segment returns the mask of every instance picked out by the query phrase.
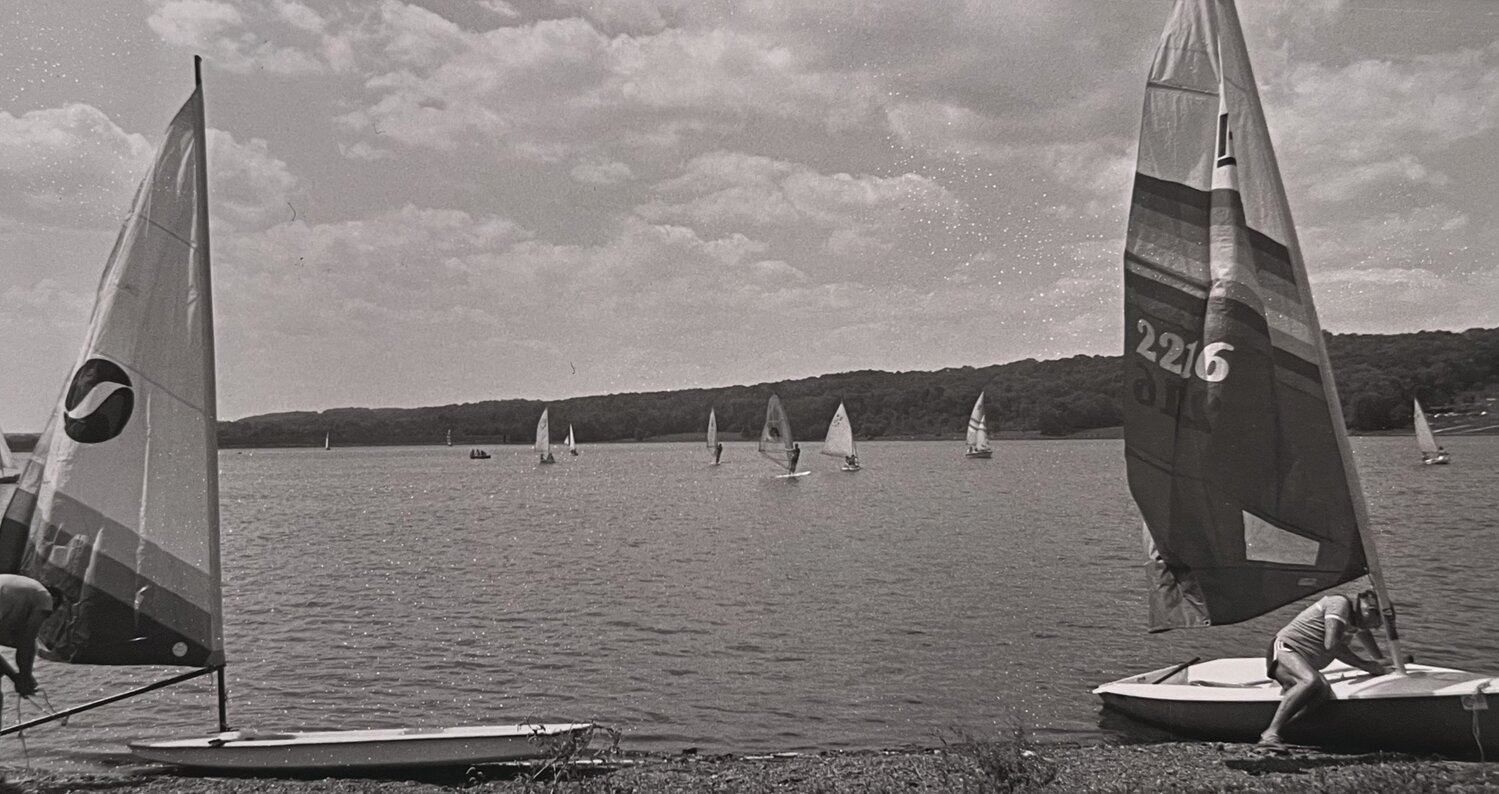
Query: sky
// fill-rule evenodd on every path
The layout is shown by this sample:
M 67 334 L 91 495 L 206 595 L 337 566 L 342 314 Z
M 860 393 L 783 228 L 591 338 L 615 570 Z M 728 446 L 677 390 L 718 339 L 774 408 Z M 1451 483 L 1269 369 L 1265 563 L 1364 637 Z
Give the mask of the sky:
M 192 90 L 192 54 L 204 56 L 221 418 L 348 406 L 407 406 L 735 385 L 859 369 L 916 370 L 1121 351 L 1122 251 L 1145 75 L 1171 0 L 198 0 L 8 2 L 0 14 L 0 420 L 9 432 L 39 431 L 75 362 L 108 252 L 169 120 Z M 1333 332 L 1383 333 L 1499 326 L 1499 0 L 1240 0 L 1239 9 L 1324 327 Z

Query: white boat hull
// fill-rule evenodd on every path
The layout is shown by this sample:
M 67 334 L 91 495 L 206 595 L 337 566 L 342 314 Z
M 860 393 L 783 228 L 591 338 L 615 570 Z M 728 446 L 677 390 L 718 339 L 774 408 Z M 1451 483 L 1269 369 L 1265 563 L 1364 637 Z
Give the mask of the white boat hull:
M 969 451 L 965 453 L 965 458 L 988 459 L 992 458 L 992 450 L 984 449 L 986 450 Z
M 130 743 L 130 750 L 141 759 L 188 768 L 242 771 L 303 771 L 336 770 L 344 772 L 378 769 L 452 767 L 519 761 L 552 756 L 568 742 L 587 742 L 593 726 L 587 724 L 565 723 L 287 733 L 232 732 L 191 739 Z
M 1284 736 L 1288 741 L 1305 744 L 1475 755 L 1480 747 L 1474 737 L 1474 712 L 1465 709 L 1465 702 L 1473 704 L 1475 691 L 1499 693 L 1499 678 L 1428 665 L 1407 665 L 1409 675 L 1372 676 L 1337 661 L 1322 672 L 1332 686 L 1332 699 L 1287 726 Z M 1282 696 L 1280 686 L 1266 677 L 1263 657 L 1216 659 L 1180 669 L 1164 668 L 1106 684 L 1095 689 L 1105 706 L 1138 721 L 1189 737 L 1230 741 L 1254 741 L 1269 722 Z M 1492 758 L 1499 750 L 1499 704 L 1476 712 L 1484 754 Z

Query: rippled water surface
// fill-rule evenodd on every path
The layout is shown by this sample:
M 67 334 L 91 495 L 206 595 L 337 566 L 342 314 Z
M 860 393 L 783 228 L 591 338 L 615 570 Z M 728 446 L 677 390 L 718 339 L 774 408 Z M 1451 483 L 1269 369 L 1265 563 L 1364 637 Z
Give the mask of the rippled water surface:
M 315 729 L 481 724 L 547 718 L 597 721 L 622 730 L 628 748 L 753 751 L 930 744 L 959 731 L 991 736 L 1018 722 L 1044 736 L 1102 741 L 1095 684 L 1195 656 L 1254 655 L 1294 607 L 1240 626 L 1146 635 L 1139 523 L 1125 488 L 1121 441 L 1002 442 L 991 461 L 968 461 L 952 441 L 862 444 L 865 471 L 843 474 L 832 459 L 807 454 L 812 476 L 785 482 L 749 445 L 729 444 L 722 467 L 708 467 L 699 444 L 600 445 L 543 468 L 521 447 L 495 449 L 492 461 L 473 461 L 458 447 L 226 451 L 222 455 L 223 544 L 231 725 L 242 728 Z M 1354 445 L 1409 650 L 1423 661 L 1477 669 L 1499 669 L 1499 605 L 1492 596 L 1499 551 L 1493 482 L 1499 467 L 1499 438 L 1445 438 L 1455 465 L 1422 468 L 1410 438 L 1355 438 Z M 211 732 L 217 725 L 211 677 L 26 732 L 31 761 L 52 767 L 107 763 L 128 739 Z M 71 667 L 41 662 L 38 675 L 56 707 L 78 703 L 175 672 Z M 5 738 L 5 763 L 19 762 L 19 742 Z M 16 720 L 17 700 L 7 691 L 4 722 Z

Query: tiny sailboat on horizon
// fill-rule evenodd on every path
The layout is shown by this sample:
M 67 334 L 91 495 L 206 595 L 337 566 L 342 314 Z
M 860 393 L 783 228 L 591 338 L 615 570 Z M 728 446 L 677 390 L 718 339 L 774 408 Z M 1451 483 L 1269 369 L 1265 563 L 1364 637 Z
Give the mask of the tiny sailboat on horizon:
M 1426 465 L 1445 465 L 1450 463 L 1450 455 L 1436 440 L 1419 400 L 1413 398 L 1413 425 L 1418 447 L 1422 456 L 1421 462 Z
M 988 439 L 987 417 L 984 401 L 984 393 L 981 391 L 974 405 L 967 423 L 965 458 L 986 459 L 992 458 L 992 451 Z
M 716 412 L 711 408 L 708 420 L 706 443 L 707 448 L 712 457 L 711 465 L 715 466 L 720 465 L 723 448 L 722 444 L 718 440 L 718 433 L 716 419 Z

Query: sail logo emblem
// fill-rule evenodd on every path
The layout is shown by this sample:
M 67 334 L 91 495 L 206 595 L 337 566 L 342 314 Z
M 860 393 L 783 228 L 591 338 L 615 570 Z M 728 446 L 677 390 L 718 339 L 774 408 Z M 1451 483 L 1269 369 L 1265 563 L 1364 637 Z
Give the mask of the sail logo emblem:
M 74 441 L 87 444 L 100 443 L 117 437 L 125 428 L 132 414 L 134 405 L 134 393 L 130 379 L 124 370 L 114 362 L 101 358 L 90 358 L 78 369 L 70 384 L 65 398 L 64 431 Z
M 1232 131 L 1229 126 L 1229 113 L 1225 110 L 1220 112 L 1218 123 L 1215 168 L 1232 165 L 1236 165 Z

